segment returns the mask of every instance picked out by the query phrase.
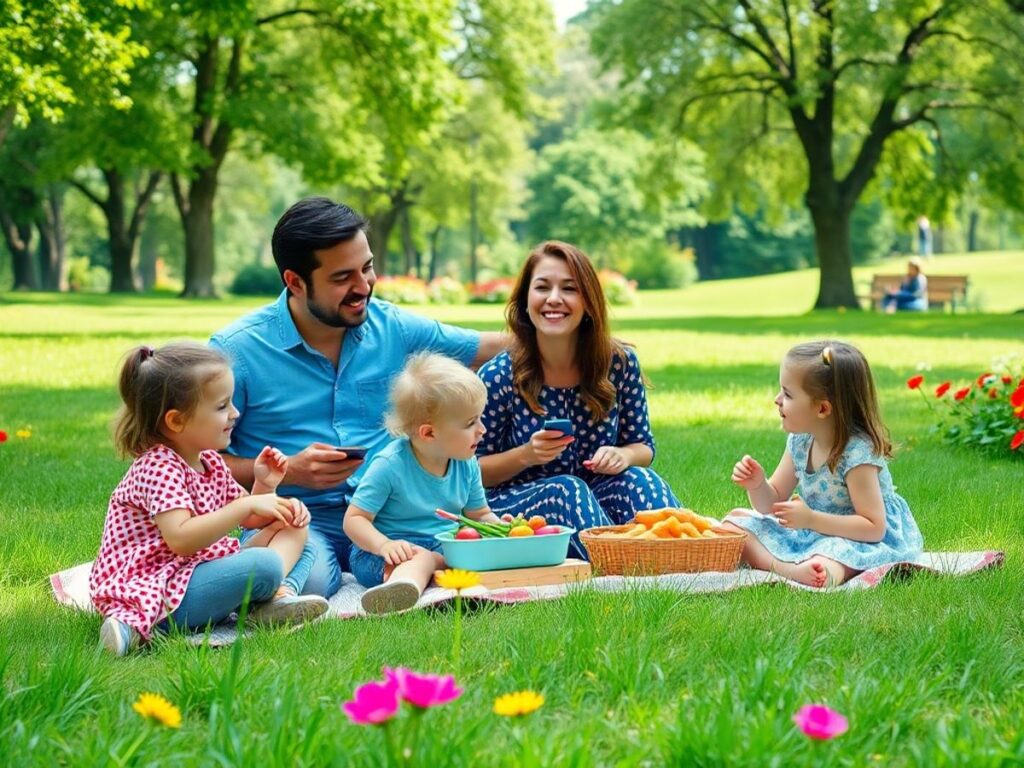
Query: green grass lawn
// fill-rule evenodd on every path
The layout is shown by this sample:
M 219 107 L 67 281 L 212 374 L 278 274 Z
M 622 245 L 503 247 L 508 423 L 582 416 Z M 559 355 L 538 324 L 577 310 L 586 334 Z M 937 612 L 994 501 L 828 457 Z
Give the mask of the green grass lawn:
M 652 383 L 651 410 L 659 448 L 656 466 L 689 506 L 718 516 L 745 498 L 728 480 L 731 465 L 746 451 L 773 465 L 785 442 L 772 404 L 780 356 L 794 342 L 834 334 L 861 346 L 874 367 L 887 422 L 901 448 L 891 469 L 932 550 L 1004 549 L 1008 560 L 1002 569 L 959 581 L 925 576 L 855 594 L 810 594 L 773 586 L 711 596 L 643 591 L 606 595 L 583 589 L 561 601 L 478 610 L 465 621 L 461 682 L 466 691 L 459 701 L 425 715 L 415 765 L 767 765 L 1006 766 L 1024 763 L 1024 604 L 1023 463 L 948 448 L 929 432 L 930 413 L 904 381 L 925 363 L 929 384 L 977 377 L 997 355 L 1024 354 L 1024 315 L 922 315 L 889 317 L 857 313 L 792 316 L 813 302 L 813 287 L 791 304 L 786 297 L 806 274 L 754 279 L 647 296 L 642 306 L 617 312 L 617 333 L 635 344 Z M 327 621 L 292 634 L 264 632 L 230 650 L 204 651 L 173 637 L 132 658 L 114 661 L 96 651 L 99 617 L 64 610 L 51 601 L 46 576 L 96 554 L 108 496 L 126 468 L 110 448 L 109 423 L 117 405 L 114 379 L 120 356 L 131 344 L 187 337 L 201 339 L 258 301 L 182 302 L 157 298 L 0 296 L 0 427 L 12 435 L 0 448 L 0 751 L 3 764 L 383 765 L 382 733 L 350 725 L 338 706 L 385 665 L 450 672 L 451 613 L 426 611 L 384 620 Z M 813 744 L 793 728 L 791 714 L 806 702 L 824 702 L 850 717 L 850 732 L 833 742 Z M 182 729 L 163 730 L 142 722 L 130 705 L 142 691 L 161 692 L 183 709 Z M 521 722 L 503 720 L 490 712 L 495 696 L 528 687 L 545 693 L 545 705 Z M 424 308 L 425 312 L 467 325 L 497 328 L 501 311 L 493 307 Z M 993 306 L 1009 310 L 1022 300 L 1005 286 L 1013 270 L 992 281 Z M 28 440 L 13 434 L 31 426 Z

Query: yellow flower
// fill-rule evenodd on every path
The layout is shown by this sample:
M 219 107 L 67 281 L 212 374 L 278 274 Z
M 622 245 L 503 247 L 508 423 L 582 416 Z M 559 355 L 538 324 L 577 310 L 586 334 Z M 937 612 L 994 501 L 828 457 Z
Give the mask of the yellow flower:
M 496 714 L 508 717 L 520 716 L 528 714 L 540 708 L 544 702 L 544 695 L 528 690 L 503 695 L 497 698 L 494 703 L 493 710 Z
M 180 710 L 161 695 L 150 693 L 142 693 L 132 707 L 136 712 L 144 718 L 154 720 L 169 728 L 179 728 L 182 720 Z
M 27 439 L 32 436 L 32 432 L 30 428 L 23 428 L 16 431 L 16 436 L 21 439 Z
M 476 572 L 459 569 L 447 569 L 436 576 L 436 580 L 439 586 L 448 589 L 460 591 L 480 584 L 480 577 Z

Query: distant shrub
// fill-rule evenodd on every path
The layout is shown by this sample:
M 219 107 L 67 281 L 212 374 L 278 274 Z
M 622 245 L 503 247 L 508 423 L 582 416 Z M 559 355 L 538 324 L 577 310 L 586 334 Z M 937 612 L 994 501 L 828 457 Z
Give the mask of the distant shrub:
M 500 277 L 470 286 L 470 302 L 475 303 L 484 303 L 489 304 L 506 303 L 514 286 L 514 278 L 508 277 Z
M 231 292 L 236 295 L 252 295 L 265 296 L 278 294 L 283 288 L 279 271 L 276 266 L 268 266 L 252 263 L 241 268 L 236 274 L 230 288 Z
M 397 276 L 386 275 L 378 278 L 373 291 L 375 297 L 398 304 L 424 304 L 428 302 L 428 287 L 425 281 L 415 277 L 401 275 Z
M 599 270 L 598 276 L 608 302 L 612 305 L 628 305 L 635 304 L 637 300 L 637 285 L 635 281 L 630 280 L 620 273 L 607 269 Z
M 696 281 L 698 276 L 692 249 L 680 249 L 661 240 L 652 240 L 644 243 L 637 243 L 636 248 L 630 253 L 626 272 L 630 278 L 634 279 L 640 289 L 674 289 L 684 287 Z
M 110 284 L 110 270 L 100 265 L 92 266 L 88 256 L 69 259 L 68 276 L 68 289 L 73 292 L 88 292 L 97 293 L 109 290 Z
M 445 276 L 434 278 L 427 286 L 428 296 L 431 303 L 442 304 L 462 304 L 467 302 L 469 295 L 465 286 L 456 279 Z

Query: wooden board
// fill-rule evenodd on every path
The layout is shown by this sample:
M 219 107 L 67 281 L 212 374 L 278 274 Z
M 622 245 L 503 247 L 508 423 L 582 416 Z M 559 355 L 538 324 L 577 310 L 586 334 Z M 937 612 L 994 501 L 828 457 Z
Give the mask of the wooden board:
M 579 559 L 569 558 L 562 565 L 477 572 L 483 586 L 491 590 L 512 587 L 523 587 L 560 584 L 586 580 L 592 576 L 590 563 Z M 442 572 L 436 571 L 435 576 Z

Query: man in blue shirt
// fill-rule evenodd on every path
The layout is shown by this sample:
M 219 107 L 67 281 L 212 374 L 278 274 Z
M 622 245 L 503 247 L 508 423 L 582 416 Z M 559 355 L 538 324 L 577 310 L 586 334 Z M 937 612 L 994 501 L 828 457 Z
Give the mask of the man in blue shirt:
M 461 329 L 426 319 L 371 297 L 375 280 L 372 255 L 365 233 L 367 221 L 347 206 L 318 196 L 297 202 L 280 218 L 272 237 L 272 252 L 286 288 L 278 299 L 212 335 L 211 344 L 231 359 L 235 378 L 234 404 L 239 412 L 225 459 L 240 485 L 252 486 L 254 458 L 267 443 L 289 455 L 288 471 L 278 493 L 302 499 L 312 514 L 310 539 L 318 553 L 304 592 L 330 596 L 339 588 L 351 545 L 341 528 L 343 516 L 366 461 L 346 455 L 345 447 L 365 446 L 367 460 L 391 441 L 383 425 L 391 378 L 399 372 L 409 354 L 428 350 L 445 354 L 471 366 L 479 366 L 506 346 L 505 335 Z

